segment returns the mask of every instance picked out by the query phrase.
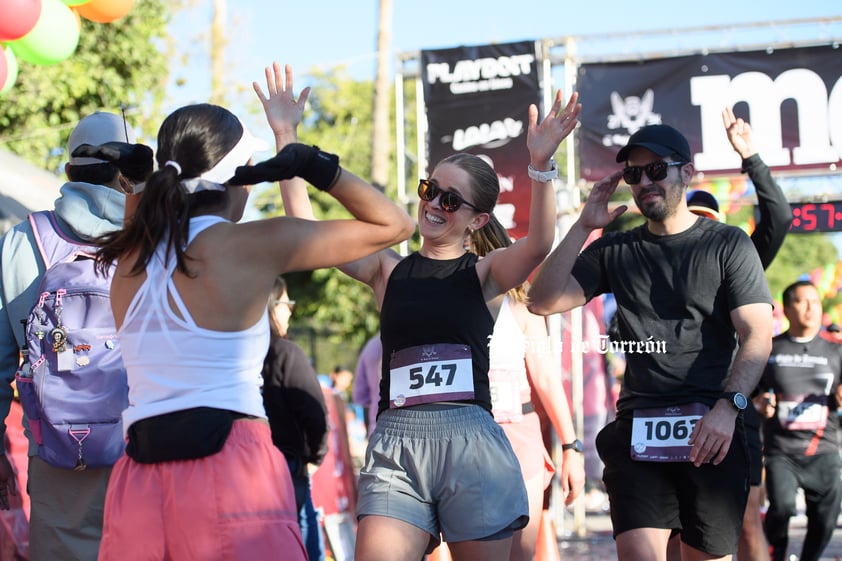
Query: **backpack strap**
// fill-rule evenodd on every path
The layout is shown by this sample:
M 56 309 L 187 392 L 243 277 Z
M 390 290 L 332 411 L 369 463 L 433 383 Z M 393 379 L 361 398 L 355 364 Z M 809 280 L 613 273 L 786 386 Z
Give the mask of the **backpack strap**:
M 47 269 L 54 263 L 65 260 L 73 260 L 77 256 L 82 255 L 93 258 L 96 250 L 94 246 L 77 241 L 71 238 L 62 231 L 56 219 L 54 211 L 38 211 L 30 214 L 28 218 L 31 226 L 36 245 Z

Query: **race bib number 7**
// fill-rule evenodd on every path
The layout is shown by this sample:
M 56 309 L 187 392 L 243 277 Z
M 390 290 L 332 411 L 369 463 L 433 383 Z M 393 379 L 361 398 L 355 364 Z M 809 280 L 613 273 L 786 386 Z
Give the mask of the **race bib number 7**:
M 393 353 L 390 363 L 390 409 L 421 404 L 448 401 L 469 400 L 474 398 L 473 367 L 470 346 L 458 344 L 433 344 L 410 347 Z
M 689 437 L 696 423 L 709 409 L 706 405 L 698 403 L 662 408 L 639 409 L 634 411 L 631 441 L 631 456 L 633 460 L 660 462 L 688 462 L 691 447 L 688 443 Z

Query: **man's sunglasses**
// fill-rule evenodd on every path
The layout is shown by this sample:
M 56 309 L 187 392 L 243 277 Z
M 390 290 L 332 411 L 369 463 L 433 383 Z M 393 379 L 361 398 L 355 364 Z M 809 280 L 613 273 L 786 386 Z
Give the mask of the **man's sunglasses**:
M 433 200 L 440 195 L 439 203 L 443 210 L 449 213 L 454 213 L 464 204 L 478 212 L 483 212 L 477 207 L 463 199 L 458 193 L 441 189 L 435 181 L 431 179 L 419 179 L 418 194 L 420 199 L 428 202 Z
M 640 182 L 644 171 L 648 178 L 653 182 L 665 179 L 668 173 L 669 167 L 685 165 L 688 162 L 675 162 L 655 161 L 643 166 L 628 166 L 623 169 L 623 178 L 626 183 L 630 185 L 636 185 Z

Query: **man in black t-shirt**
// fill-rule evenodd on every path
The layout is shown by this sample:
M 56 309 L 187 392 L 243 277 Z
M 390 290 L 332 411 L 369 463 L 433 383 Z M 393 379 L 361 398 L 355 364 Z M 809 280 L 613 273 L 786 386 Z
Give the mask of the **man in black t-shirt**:
M 799 281 L 788 286 L 783 293 L 784 313 L 789 322 L 789 330 L 773 339 L 773 348 L 761 382 L 761 389 L 773 391 L 775 402 L 774 414 L 764 425 L 764 437 L 766 460 L 766 487 L 770 505 L 764 521 L 764 530 L 771 547 L 772 561 L 784 561 L 787 551 L 789 518 L 796 514 L 796 493 L 799 487 L 804 490 L 808 523 L 800 561 L 817 561 L 832 537 L 840 511 L 842 492 L 841 467 L 837 438 L 838 428 L 836 394 L 842 372 L 842 346 L 818 336 L 822 325 L 822 306 L 818 290 L 810 281 Z
M 619 561 L 663 559 L 671 531 L 679 530 L 686 558 L 730 555 L 736 551 L 748 492 L 748 462 L 740 412 L 758 381 L 770 351 L 773 325 L 771 299 L 758 255 L 747 235 L 737 228 L 695 216 L 687 207 L 686 189 L 694 173 L 691 150 L 683 134 L 666 125 L 651 125 L 638 130 L 616 157 L 626 167 L 595 184 L 577 221 L 543 264 L 530 290 L 530 311 L 545 315 L 569 310 L 604 292 L 615 293 L 621 341 L 610 343 L 626 354 L 627 366 L 614 422 L 608 424 L 597 437 L 597 448 L 605 465 L 604 478 L 609 497 Z M 627 209 L 624 205 L 610 212 L 607 205 L 622 176 L 630 186 L 636 204 L 648 221 L 632 231 L 606 234 L 578 254 L 592 230 L 604 227 Z

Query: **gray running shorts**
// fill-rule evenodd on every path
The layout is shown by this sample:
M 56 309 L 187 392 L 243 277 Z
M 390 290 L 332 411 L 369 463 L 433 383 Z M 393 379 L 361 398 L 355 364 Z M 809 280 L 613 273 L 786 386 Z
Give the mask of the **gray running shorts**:
M 439 403 L 384 411 L 379 417 L 367 449 L 365 463 L 359 474 L 358 519 L 368 515 L 386 516 L 409 523 L 429 533 L 432 547 L 438 544 L 440 534 L 448 542 L 505 538 L 528 523 L 527 497 L 518 461 L 505 434 L 487 410 L 475 405 Z

